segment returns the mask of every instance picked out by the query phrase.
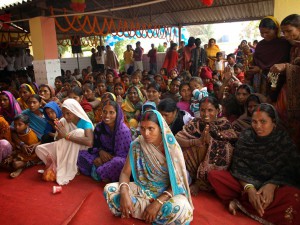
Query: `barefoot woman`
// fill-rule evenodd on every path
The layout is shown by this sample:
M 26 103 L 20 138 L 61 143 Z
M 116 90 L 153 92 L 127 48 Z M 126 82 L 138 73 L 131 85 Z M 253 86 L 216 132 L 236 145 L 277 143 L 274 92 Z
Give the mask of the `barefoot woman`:
M 252 127 L 242 132 L 236 145 L 232 162 L 231 171 L 211 171 L 208 176 L 210 182 L 217 194 L 225 203 L 229 203 L 229 210 L 234 214 L 236 214 L 237 207 L 247 215 L 263 224 L 294 225 L 299 224 L 300 200 L 300 179 L 300 164 L 299 166 L 300 156 L 296 147 L 286 132 L 278 129 L 278 118 L 277 113 L 271 104 L 262 103 L 256 107 L 252 116 Z
M 219 111 L 219 105 L 216 99 L 212 97 L 205 97 L 200 102 L 200 118 L 195 118 L 182 128 L 184 129 L 178 133 L 177 132 L 176 138 L 183 150 L 183 152 L 188 171 L 193 181 L 191 188 L 192 195 L 197 195 L 199 190 L 211 190 L 210 186 L 207 180 L 207 173 L 211 170 L 226 170 L 230 163 L 233 150 L 233 144 L 237 140 L 237 136 L 230 123 L 226 118 L 217 118 Z

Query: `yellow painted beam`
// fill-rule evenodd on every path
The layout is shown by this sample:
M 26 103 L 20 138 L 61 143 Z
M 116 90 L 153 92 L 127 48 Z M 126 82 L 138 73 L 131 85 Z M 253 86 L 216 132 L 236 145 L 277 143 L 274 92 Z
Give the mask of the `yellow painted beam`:
M 274 17 L 280 22 L 287 16 L 291 14 L 300 14 L 300 0 L 274 0 Z

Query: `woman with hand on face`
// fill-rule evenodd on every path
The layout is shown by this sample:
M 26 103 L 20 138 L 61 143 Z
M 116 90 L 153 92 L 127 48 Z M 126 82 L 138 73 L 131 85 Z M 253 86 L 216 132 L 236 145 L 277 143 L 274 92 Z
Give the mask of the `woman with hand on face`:
M 110 209 L 113 214 L 122 218 L 127 218 L 131 217 L 143 220 L 148 223 L 159 224 L 189 224 L 193 218 L 193 205 L 190 195 L 186 170 L 184 160 L 181 149 L 171 131 L 159 112 L 155 110 L 149 110 L 142 115 L 141 124 L 141 135 L 131 144 L 128 156 L 120 176 L 119 183 L 115 183 L 107 184 L 104 190 L 104 194 Z M 129 182 L 132 174 L 134 182 Z
M 42 107 L 46 104 L 51 101 L 55 101 L 58 105 L 61 105 L 61 103 L 59 99 L 55 96 L 55 91 L 53 87 L 48 84 L 43 84 L 39 86 L 39 94 L 42 99 Z
M 299 165 L 300 155 L 288 134 L 283 130 L 278 129 L 278 116 L 276 111 L 272 105 L 264 103 L 256 107 L 252 116 L 252 121 L 251 128 L 245 130 L 241 133 L 236 145 L 232 160 L 230 171 L 211 171 L 207 177 L 219 197 L 229 206 L 229 211 L 235 215 L 238 208 L 247 215 L 263 224 L 279 224 L 277 225 L 299 224 L 300 198 L 300 184 L 299 180 L 300 174 L 300 167 Z
M 233 129 L 229 121 L 225 118 L 218 118 L 217 116 L 219 112 L 219 105 L 216 99 L 212 97 L 205 97 L 200 102 L 200 118 L 196 118 L 192 120 L 186 125 L 183 128 L 183 130 L 176 134 L 176 139 L 182 148 L 187 168 L 188 171 L 192 179 L 191 191 L 192 195 L 197 195 L 200 190 L 211 190 L 211 187 L 207 179 L 208 172 L 212 170 L 227 170 L 231 162 L 231 157 L 234 149 L 234 145 L 237 139 L 237 135 Z
M 43 177 L 46 180 L 55 180 L 60 185 L 68 184 L 75 176 L 77 172 L 77 162 L 79 150 L 88 148 L 93 146 L 93 125 L 89 118 L 80 105 L 75 99 L 66 99 L 62 105 L 63 118 L 60 119 L 56 124 L 57 138 L 56 136 L 57 141 L 37 146 L 36 153 L 41 160 L 45 163 L 46 167 Z M 47 175 L 51 174 L 50 179 Z
M 94 144 L 92 148 L 88 149 L 88 151 L 83 150 L 79 152 L 78 165 L 80 171 L 87 176 L 92 176 L 96 180 L 102 180 L 106 182 L 114 182 L 118 181 L 119 177 L 127 156 L 131 140 L 131 132 L 124 122 L 124 118 L 122 110 L 116 101 L 106 100 L 103 107 L 102 114 L 102 122 L 98 123 L 94 131 Z

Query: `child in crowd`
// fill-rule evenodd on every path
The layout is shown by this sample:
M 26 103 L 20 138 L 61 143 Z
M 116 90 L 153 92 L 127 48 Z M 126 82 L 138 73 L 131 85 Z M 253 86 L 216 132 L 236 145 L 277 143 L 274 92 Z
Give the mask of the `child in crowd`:
M 232 53 L 230 54 L 228 54 L 227 57 L 227 63 L 228 61 L 226 68 L 225 67 L 224 72 L 231 72 L 229 73 L 234 74 L 234 66 L 236 63 L 235 55 Z
M 234 73 L 236 78 L 243 84 L 245 83 L 245 78 L 243 70 L 244 67 L 243 66 L 241 63 L 238 63 L 234 65 Z
M 103 94 L 107 92 L 107 89 L 105 80 L 101 80 L 97 83 L 97 87 L 95 91 L 95 96 L 98 98 L 100 98 Z
M 17 177 L 21 173 L 23 169 L 30 166 L 35 165 L 40 161 L 35 153 L 36 146 L 37 147 L 40 143 L 40 142 L 37 136 L 31 128 L 29 128 L 29 118 L 28 116 L 23 114 L 18 114 L 14 119 L 14 127 L 16 136 L 13 136 L 13 141 L 16 146 L 17 150 L 17 153 L 13 158 L 12 166 L 16 170 L 9 175 L 13 178 Z
M 162 95 L 162 99 L 168 98 L 172 98 L 175 102 L 178 102 L 179 101 L 181 97 L 179 93 L 179 88 L 181 83 L 181 79 L 177 77 L 178 78 L 173 79 L 170 84 L 170 90 L 166 92 Z
M 221 77 L 221 81 L 223 79 L 222 74 L 223 76 L 224 66 L 225 60 L 223 58 L 223 53 L 221 52 L 217 52 L 216 56 L 215 65 L 215 70 L 217 70 Z
M 128 75 L 126 74 L 125 74 L 121 76 L 121 80 L 124 84 L 125 86 L 125 90 L 126 92 L 129 87 L 130 85 L 130 80 Z
M 180 88 L 179 86 L 179 91 L 181 98 L 179 102 L 177 103 L 177 107 L 181 110 L 187 111 L 188 112 L 192 115 L 193 115 L 190 109 L 192 94 L 191 87 L 190 89 L 189 83 L 181 83 Z
M 114 76 L 113 72 L 109 71 L 108 73 L 107 71 L 106 78 L 106 83 L 107 91 L 109 92 L 113 92 L 113 90 L 114 82 L 113 84 Z
M 191 89 L 192 93 L 191 104 L 190 109 L 192 113 L 193 113 L 195 118 L 200 118 L 200 114 L 199 103 L 202 98 L 207 97 L 208 97 L 208 94 L 207 87 L 205 87 L 203 82 L 201 78 L 197 77 L 193 77 L 190 81 L 189 85 Z
M 117 98 L 119 96 L 123 98 L 125 93 L 125 87 L 123 83 L 119 82 L 120 83 L 116 83 L 114 86 L 114 93 Z
M 170 70 L 168 80 L 168 87 L 169 87 L 172 80 L 178 77 L 178 73 L 177 69 L 173 68 L 175 69 Z
M 208 67 L 202 67 L 200 77 L 201 78 L 203 82 L 205 87 L 207 87 L 207 91 L 210 93 L 213 93 L 213 89 L 212 74 L 212 70 Z
M 80 103 L 81 106 L 84 110 L 90 119 L 94 124 L 95 120 L 94 117 L 95 119 L 94 112 L 92 106 L 83 95 L 83 90 L 79 87 L 75 87 L 70 90 L 68 97 L 71 98 L 75 99 L 76 101 Z
M 55 134 L 56 133 L 55 124 L 57 122 L 61 119 L 62 115 L 62 111 L 57 103 L 53 101 L 51 101 L 44 106 L 43 112 L 45 117 L 47 121 L 47 123 L 44 134 L 42 137 L 42 143 L 48 143 L 52 142 L 56 139 Z
M 159 75 L 155 75 L 154 77 L 154 81 L 159 84 L 162 92 L 165 92 L 167 89 L 166 83 L 165 83 L 163 78 L 162 76 L 158 74 Z
M 141 79 L 141 72 L 139 71 L 135 71 L 131 76 L 131 85 L 134 86 L 135 86 L 140 89 L 140 87 L 141 89 L 143 85 L 142 84 L 140 81 Z

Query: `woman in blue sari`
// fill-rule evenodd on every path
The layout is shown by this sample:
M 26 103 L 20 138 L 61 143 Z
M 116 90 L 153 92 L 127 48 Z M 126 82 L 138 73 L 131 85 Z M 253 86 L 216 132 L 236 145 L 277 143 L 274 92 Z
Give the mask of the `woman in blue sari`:
M 167 124 L 159 112 L 155 110 L 149 110 L 144 113 L 141 120 L 141 135 L 134 141 L 131 144 L 128 156 L 120 176 L 119 183 L 109 183 L 104 189 L 104 194 L 110 209 L 114 215 L 129 218 L 130 214 L 134 218 L 144 220 L 148 223 L 163 224 L 168 224 L 172 223 L 179 224 L 189 224 L 193 218 L 193 206 L 190 194 L 185 164 L 182 152 L 180 147 Z M 135 182 L 129 182 L 131 173 Z
M 29 109 L 24 110 L 22 113 L 28 116 L 29 116 L 30 121 L 29 125 L 32 130 L 34 131 L 37 136 L 39 140 L 41 140 L 47 125 L 47 121 L 44 116 L 43 111 L 42 107 L 41 109 L 42 100 L 40 96 L 36 94 L 30 96 L 27 102 Z

